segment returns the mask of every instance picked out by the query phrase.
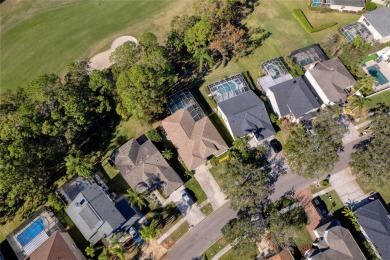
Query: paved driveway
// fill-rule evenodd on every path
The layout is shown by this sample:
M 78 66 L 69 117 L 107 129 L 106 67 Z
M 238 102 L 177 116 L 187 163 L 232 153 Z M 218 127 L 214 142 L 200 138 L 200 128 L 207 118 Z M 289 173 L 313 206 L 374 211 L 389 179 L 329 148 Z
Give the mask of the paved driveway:
M 214 210 L 215 210 L 226 203 L 227 202 L 226 197 L 226 196 L 222 191 L 220 187 L 213 177 L 208 168 L 206 165 L 200 165 L 195 171 L 195 177 L 204 191 L 208 198 L 208 199 L 212 206 Z
M 180 191 L 184 189 L 184 185 L 170 195 L 170 198 L 175 204 L 184 216 L 190 226 L 192 225 L 195 226 L 205 218 L 205 216 L 200 210 L 196 204 L 190 205 L 187 204 L 182 198 Z

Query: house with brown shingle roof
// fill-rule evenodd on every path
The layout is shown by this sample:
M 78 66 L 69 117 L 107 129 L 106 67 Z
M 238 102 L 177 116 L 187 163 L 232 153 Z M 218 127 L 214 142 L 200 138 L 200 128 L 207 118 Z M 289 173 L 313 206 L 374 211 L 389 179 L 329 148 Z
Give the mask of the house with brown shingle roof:
M 132 189 L 138 192 L 150 191 L 158 187 L 161 189 L 165 196 L 169 196 L 173 192 L 183 185 L 181 178 L 177 174 L 170 166 L 159 151 L 150 140 L 148 140 L 144 135 L 136 139 L 132 139 L 114 151 L 111 157 L 111 159 L 117 167 L 121 174 Z
M 324 104 L 329 104 L 345 102 L 346 101 L 347 93 L 356 82 L 354 78 L 348 70 L 341 61 L 337 57 L 332 59 L 311 64 L 307 70 L 304 77 L 308 80 Z
M 188 109 L 180 109 L 173 114 L 162 121 L 162 125 L 167 135 L 167 137 L 174 144 L 178 151 L 179 155 L 184 162 L 188 169 L 193 170 L 200 165 L 205 163 L 210 156 L 215 155 L 217 156 L 227 151 L 228 147 L 223 139 L 208 117 L 204 117 L 196 122 L 187 110 Z
M 86 259 L 80 250 L 76 246 L 74 242 L 67 232 L 59 232 L 57 231 L 51 235 L 48 239 L 29 256 L 29 260 L 55 260 L 59 259 L 74 260 L 82 260 Z

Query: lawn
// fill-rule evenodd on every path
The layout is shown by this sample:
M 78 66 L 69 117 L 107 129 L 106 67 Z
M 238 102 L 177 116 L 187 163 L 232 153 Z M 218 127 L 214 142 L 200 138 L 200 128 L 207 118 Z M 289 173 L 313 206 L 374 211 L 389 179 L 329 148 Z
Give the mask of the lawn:
M 187 13 L 194 0 L 155 0 L 133 1 L 104 1 L 96 0 L 82 1 L 78 0 L 68 1 L 37 1 L 27 0 L 20 4 L 15 4 L 16 1 L 6 1 L 1 4 L 1 45 L 0 50 L 2 54 L 0 58 L 1 67 L 0 84 L 2 90 L 9 89 L 15 89 L 19 86 L 24 86 L 37 76 L 44 73 L 52 73 L 63 74 L 67 64 L 72 61 L 84 57 L 91 57 L 95 54 L 107 48 L 116 37 L 123 35 L 130 35 L 138 37 L 144 32 L 150 31 L 156 34 L 162 42 L 165 37 L 171 20 L 175 15 Z
M 197 180 L 193 177 L 191 179 L 187 181 L 184 185 L 192 194 L 190 194 L 195 200 L 198 206 L 200 204 L 207 199 L 207 195 L 204 192 Z
M 222 186 L 221 184 L 223 183 L 224 173 L 226 172 L 227 166 L 227 162 L 225 161 L 215 166 L 210 169 L 210 173 L 212 174 L 214 178 L 217 182 L 220 187 L 222 188 Z
M 189 231 L 189 224 L 186 222 L 185 222 L 179 226 L 176 230 L 163 241 L 163 243 L 168 243 L 166 244 L 172 245 L 174 244 L 183 236 Z
M 309 232 L 308 231 L 306 227 L 307 226 L 304 226 L 300 228 L 295 230 L 297 237 L 294 239 L 296 244 L 298 248 L 301 248 L 310 244 L 313 242 Z
M 387 90 L 380 93 L 368 98 L 368 100 L 365 104 L 365 107 L 368 109 L 370 109 L 374 107 L 379 103 L 385 103 L 385 104 L 390 106 L 390 90 Z
M 365 193 L 369 193 L 373 191 L 375 191 L 379 193 L 385 201 L 385 202 L 389 204 L 390 202 L 390 183 L 386 183 L 382 186 L 378 185 L 371 185 L 364 183 L 358 178 L 356 179 L 360 187 L 362 188 Z
M 340 199 L 336 191 L 333 190 L 319 197 L 324 201 L 329 212 L 333 213 L 332 214 L 336 211 L 344 207 L 344 205 Z
M 229 244 L 228 243 L 223 235 L 222 237 L 206 250 L 203 254 L 204 257 L 205 255 L 205 259 L 211 259 L 220 251 L 225 247 Z
M 256 255 L 257 257 L 258 252 L 257 248 L 255 244 L 253 244 L 253 248 L 252 246 L 244 255 L 237 255 L 233 249 L 232 251 L 232 249 L 228 251 L 218 259 L 223 260 L 228 260 L 247 259 L 255 259 Z
M 209 203 L 205 205 L 200 209 L 202 213 L 206 216 L 207 216 L 213 212 L 213 209 L 211 203 Z

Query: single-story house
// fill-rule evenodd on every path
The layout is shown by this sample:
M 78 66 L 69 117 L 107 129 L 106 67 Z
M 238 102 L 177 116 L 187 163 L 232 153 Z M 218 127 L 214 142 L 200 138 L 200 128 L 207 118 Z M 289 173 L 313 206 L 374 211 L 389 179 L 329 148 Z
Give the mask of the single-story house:
M 133 138 L 117 149 L 113 153 L 110 157 L 120 172 L 120 173 L 132 189 L 140 193 L 146 191 L 151 191 L 157 188 L 161 190 L 166 197 L 183 185 L 182 180 L 174 170 L 168 163 L 154 144 L 143 135 L 137 139 Z
M 333 59 L 311 64 L 304 76 L 316 92 L 321 99 L 324 104 L 343 103 L 346 101 L 347 96 L 348 92 L 356 82 L 354 78 L 348 70 L 341 61 L 337 58 L 333 58 Z
M 204 117 L 197 121 L 196 122 L 187 109 L 184 108 L 177 111 L 162 121 L 162 125 L 167 135 L 167 138 L 172 141 L 173 145 L 177 148 L 180 157 L 189 170 L 193 170 L 202 164 L 203 164 L 213 155 L 217 156 L 227 151 L 228 147 L 223 139 L 208 117 Z
M 355 215 L 360 226 L 362 232 L 369 242 L 371 246 L 375 252 L 380 258 L 385 259 L 390 259 L 390 216 L 388 207 L 379 199 L 377 199 L 361 207 L 356 210 Z
M 316 7 L 327 7 L 333 10 L 341 11 L 356 12 L 362 11 L 365 7 L 365 3 L 364 0 L 311 0 L 311 6 Z
M 364 260 L 366 259 L 363 254 L 353 237 L 349 231 L 349 230 L 341 226 L 338 221 L 334 220 L 317 227 L 314 232 L 317 238 L 313 243 L 311 249 L 305 253 L 306 259 L 311 260 L 326 260 L 330 259 L 357 260 Z
M 249 136 L 253 137 L 258 142 L 273 137 L 276 132 L 273 127 L 264 104 L 258 96 L 252 91 L 250 90 L 246 92 L 218 103 L 218 111 L 226 125 L 230 133 L 233 138 Z
M 378 42 L 384 43 L 390 41 L 390 11 L 388 7 L 383 7 L 374 10 L 370 12 L 364 13 L 358 21 L 364 24 L 367 28 L 373 35 L 374 39 L 380 41 Z
M 29 260 L 53 260 L 57 259 L 76 260 L 82 260 L 86 259 L 83 254 L 76 246 L 74 242 L 67 232 L 59 232 L 57 231 L 51 235 L 47 240 L 30 255 Z
M 296 122 L 302 119 L 310 119 L 314 116 L 316 111 L 321 105 L 321 103 L 319 99 L 311 89 L 309 85 L 303 77 L 297 77 L 271 87 L 267 92 L 266 95 L 272 106 L 274 111 L 280 119 L 285 117 L 294 122 Z
M 109 239 L 115 232 L 122 230 L 126 230 L 132 226 L 137 221 L 141 218 L 141 214 L 136 209 L 131 207 L 126 200 L 122 197 L 116 200 L 108 194 L 107 187 L 97 179 L 89 179 L 77 177 L 62 186 L 59 190 L 59 192 L 68 204 L 65 211 L 74 223 L 86 240 L 93 244 L 102 239 Z

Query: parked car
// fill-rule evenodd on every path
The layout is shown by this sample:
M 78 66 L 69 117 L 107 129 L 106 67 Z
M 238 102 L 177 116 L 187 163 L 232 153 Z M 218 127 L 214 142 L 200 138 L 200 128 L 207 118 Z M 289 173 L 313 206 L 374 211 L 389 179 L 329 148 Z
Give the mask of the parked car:
M 141 243 L 142 242 L 142 238 L 141 237 L 137 231 L 134 227 L 130 227 L 129 232 L 129 233 L 132 237 L 137 243 Z
M 313 204 L 320 216 L 324 218 L 328 216 L 328 211 L 325 204 L 320 197 L 316 196 L 312 201 Z
M 270 142 L 270 144 L 272 148 L 275 153 L 279 153 L 282 149 L 282 146 L 280 142 L 276 139 L 272 139 Z
M 192 205 L 193 203 L 193 201 L 191 197 L 188 193 L 186 189 L 183 189 L 180 193 L 182 197 L 187 204 Z

